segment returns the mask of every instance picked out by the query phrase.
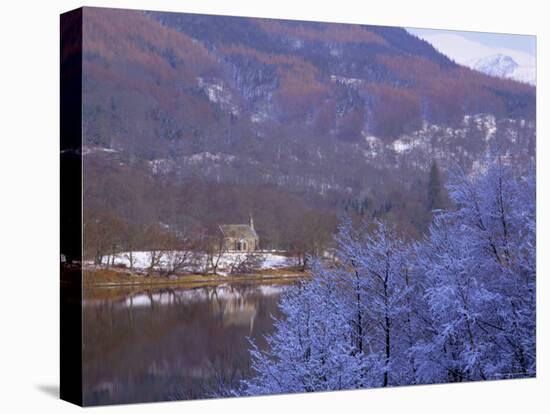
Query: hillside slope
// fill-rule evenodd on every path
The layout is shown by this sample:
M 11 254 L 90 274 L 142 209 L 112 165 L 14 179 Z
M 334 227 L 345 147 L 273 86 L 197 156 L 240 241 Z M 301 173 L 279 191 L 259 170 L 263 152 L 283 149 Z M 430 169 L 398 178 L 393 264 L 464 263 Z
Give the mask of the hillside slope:
M 433 160 L 437 160 L 444 170 L 454 162 L 469 170 L 483 168 L 484 161 L 498 152 L 517 163 L 535 156 L 535 87 L 510 80 L 492 77 L 454 63 L 427 43 L 400 28 L 90 8 L 84 8 L 84 140 L 87 156 L 86 167 L 97 180 L 88 184 L 90 205 L 128 215 L 128 199 L 152 198 L 150 184 L 162 199 L 168 198 L 158 184 L 182 194 L 188 218 L 195 223 L 245 219 L 251 209 L 276 228 L 292 214 L 273 217 L 267 199 L 281 211 L 290 203 L 298 209 L 317 208 L 335 211 L 346 205 L 375 216 L 393 214 L 407 221 L 414 221 L 423 202 L 427 172 Z M 156 206 L 150 214 L 144 208 L 132 216 L 158 220 L 179 227 L 182 211 Z M 211 195 L 202 210 L 195 205 L 202 196 L 190 195 L 192 185 Z M 117 187 L 126 197 L 109 195 Z

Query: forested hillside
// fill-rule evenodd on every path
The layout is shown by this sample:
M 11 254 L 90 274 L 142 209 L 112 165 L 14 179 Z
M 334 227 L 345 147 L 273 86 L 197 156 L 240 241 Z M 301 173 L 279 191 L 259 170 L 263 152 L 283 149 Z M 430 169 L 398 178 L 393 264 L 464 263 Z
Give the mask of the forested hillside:
M 174 234 L 205 233 L 221 222 L 244 222 L 250 212 L 255 216 L 263 247 L 318 250 L 335 228 L 339 211 L 374 218 L 388 218 L 402 230 L 416 237 L 426 231 L 431 216 L 433 184 L 429 170 L 433 165 L 443 177 L 449 165 L 457 163 L 466 171 L 482 171 L 495 152 L 506 155 L 506 162 L 517 165 L 535 156 L 535 88 L 526 84 L 491 77 L 458 65 L 425 42 L 398 28 L 200 15 L 84 8 L 83 106 L 85 217 L 89 249 L 125 249 L 137 245 L 145 248 L 157 242 L 159 230 Z

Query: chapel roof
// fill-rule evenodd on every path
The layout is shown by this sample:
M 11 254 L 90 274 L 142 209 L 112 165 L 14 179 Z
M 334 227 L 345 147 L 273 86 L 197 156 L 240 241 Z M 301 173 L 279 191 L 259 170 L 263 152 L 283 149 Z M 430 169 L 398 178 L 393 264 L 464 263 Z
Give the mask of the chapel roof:
M 250 225 L 246 224 L 222 224 L 218 226 L 225 237 L 238 238 L 258 238 L 256 231 Z

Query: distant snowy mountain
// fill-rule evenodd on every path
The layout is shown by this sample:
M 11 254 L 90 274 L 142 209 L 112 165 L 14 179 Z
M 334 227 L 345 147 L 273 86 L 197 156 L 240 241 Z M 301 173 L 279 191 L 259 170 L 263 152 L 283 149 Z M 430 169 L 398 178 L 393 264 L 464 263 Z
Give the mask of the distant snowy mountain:
M 475 60 L 473 64 L 473 68 L 484 73 L 488 74 L 492 76 L 503 77 L 511 77 L 516 70 L 520 67 L 512 57 L 499 54 L 494 55 L 485 57 Z
M 416 29 L 407 29 L 411 32 L 432 45 L 440 52 L 452 59 L 457 63 L 486 74 L 519 81 L 533 85 L 536 85 L 536 59 L 534 53 L 529 53 L 525 50 L 520 50 L 499 46 L 490 46 L 471 39 L 466 38 L 458 32 L 438 31 L 433 31 L 430 33 L 418 33 Z
M 532 84 L 536 84 L 536 73 L 534 67 L 520 65 L 510 56 L 498 53 L 493 55 L 487 56 L 469 61 L 467 64 L 471 68 L 489 75 L 504 78 L 508 78 Z

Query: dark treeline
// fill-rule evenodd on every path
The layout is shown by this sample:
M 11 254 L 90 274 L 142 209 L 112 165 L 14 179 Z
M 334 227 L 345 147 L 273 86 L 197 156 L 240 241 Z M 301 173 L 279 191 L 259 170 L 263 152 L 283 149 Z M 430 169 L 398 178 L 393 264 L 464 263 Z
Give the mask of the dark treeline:
M 182 178 L 172 175 L 151 175 L 149 165 L 143 162 L 117 163 L 89 156 L 85 162 L 84 199 L 84 237 L 85 257 L 99 264 L 111 265 L 116 254 L 129 251 L 181 249 L 208 250 L 213 237 L 219 236 L 218 224 L 246 223 L 250 213 L 254 217 L 256 229 L 260 237 L 260 248 L 284 250 L 304 259 L 308 255 L 321 255 L 333 246 L 332 236 L 336 230 L 339 215 L 346 214 L 357 219 L 370 218 L 384 218 L 393 222 L 406 234 L 416 238 L 427 229 L 432 209 L 441 207 L 446 196 L 441 182 L 439 169 L 434 161 L 429 176 L 420 181 L 415 189 L 398 186 L 379 189 L 366 195 L 345 193 L 333 193 L 308 197 L 268 185 L 219 183 L 193 176 Z

